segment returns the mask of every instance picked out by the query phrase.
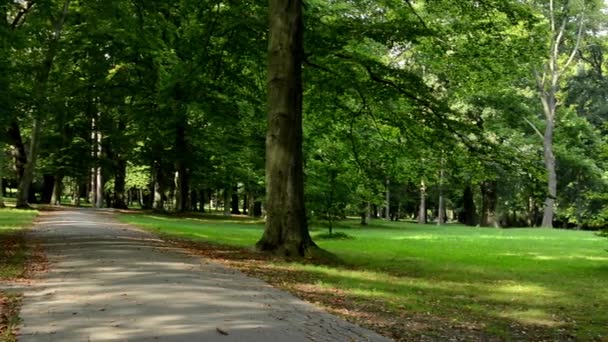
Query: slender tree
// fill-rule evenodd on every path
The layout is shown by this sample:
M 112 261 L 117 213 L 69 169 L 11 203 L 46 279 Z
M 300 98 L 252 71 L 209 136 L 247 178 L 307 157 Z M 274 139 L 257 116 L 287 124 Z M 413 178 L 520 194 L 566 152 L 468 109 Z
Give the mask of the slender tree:
M 542 106 L 546 126 L 543 135 L 544 162 L 547 174 L 547 193 L 544 205 L 544 211 L 542 223 L 543 227 L 553 227 L 553 222 L 555 207 L 555 201 L 557 197 L 557 181 L 556 164 L 554 150 L 554 134 L 557 109 L 560 104 L 557 98 L 560 87 L 560 81 L 564 73 L 568 70 L 574 59 L 578 50 L 582 37 L 584 25 L 584 12 L 574 16 L 570 13 L 570 5 L 566 2 L 559 10 L 555 0 L 550 0 L 548 12 L 550 30 L 549 53 L 545 61 L 542 71 L 535 70 L 538 93 Z M 568 31 L 572 26 L 573 21 L 577 27 L 573 45 L 570 49 L 569 54 L 565 56 L 563 52 L 568 40 Z

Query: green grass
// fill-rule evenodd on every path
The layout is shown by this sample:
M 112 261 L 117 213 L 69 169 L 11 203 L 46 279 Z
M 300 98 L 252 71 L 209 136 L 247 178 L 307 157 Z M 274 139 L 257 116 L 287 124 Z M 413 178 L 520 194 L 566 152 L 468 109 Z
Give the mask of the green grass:
M 24 228 L 30 226 L 37 213 L 37 211 L 29 210 L 0 209 L 0 279 L 10 279 L 19 277 L 23 274 L 28 255 L 27 247 L 22 233 Z
M 289 268 L 310 274 L 318 288 L 341 289 L 349 295 L 350 300 L 381 301 L 396 315 L 403 311 L 429 314 L 459 324 L 480 323 L 486 333 L 506 339 L 519 339 L 515 326 L 534 330 L 545 338 L 563 338 L 567 336 L 588 340 L 608 338 L 608 239 L 598 237 L 591 232 L 539 229 L 510 229 L 502 230 L 451 225 L 443 227 L 407 223 L 376 221 L 370 227 L 360 228 L 355 221 L 341 222 L 338 231 L 347 233 L 352 239 L 320 239 L 315 241 L 323 248 L 339 256 L 347 265 L 343 267 L 333 267 L 304 264 L 289 264 Z M 121 220 L 164 234 L 190 239 L 242 247 L 253 245 L 261 235 L 263 227 L 261 221 L 232 219 L 222 220 L 216 217 L 188 218 L 173 218 L 149 215 L 123 215 Z M 313 237 L 327 231 L 313 229 Z

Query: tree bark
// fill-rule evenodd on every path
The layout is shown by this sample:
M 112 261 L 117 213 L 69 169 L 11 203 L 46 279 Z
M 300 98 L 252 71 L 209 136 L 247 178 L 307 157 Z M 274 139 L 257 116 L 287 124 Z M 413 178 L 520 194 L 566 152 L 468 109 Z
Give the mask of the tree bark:
M 231 216 L 231 196 L 230 192 L 229 187 L 225 187 L 223 193 L 223 199 L 224 213 L 223 211 L 224 216 Z
M 4 172 L 3 174 L 4 168 L 4 159 L 3 146 L 1 142 L 0 144 L 0 208 L 5 208 L 4 197 L 6 195 L 5 186 L 3 178 L 4 178 Z
M 163 179 L 162 172 L 159 165 L 155 165 L 153 168 L 154 172 L 153 177 L 154 184 L 153 189 L 154 194 L 153 197 L 153 202 L 152 206 L 154 211 L 160 212 L 164 211 L 164 183 Z
M 27 158 L 26 149 L 24 144 L 22 138 L 20 127 L 17 121 L 12 121 L 8 129 L 8 136 L 12 144 L 15 148 L 14 156 L 15 166 L 17 171 L 18 177 L 19 182 L 24 174 L 25 166 L 27 163 Z
M 390 220 L 390 180 L 388 179 L 386 179 L 386 197 L 385 206 L 386 204 L 385 211 L 385 218 L 386 220 Z
M 120 157 L 116 161 L 116 171 L 114 183 L 114 189 L 113 208 L 120 209 L 127 209 L 128 207 L 125 201 L 125 187 L 126 175 L 127 161 Z
M 239 200 L 238 189 L 238 185 L 235 185 L 232 190 L 231 199 L 231 214 L 238 215 L 242 214 L 241 213 L 239 209 Z
M 543 142 L 544 152 L 544 161 L 547 173 L 547 190 L 548 192 L 544 204 L 544 210 L 542 223 L 542 227 L 553 228 L 553 221 L 555 205 L 555 201 L 557 193 L 557 179 L 555 159 L 553 148 L 554 119 L 547 119 Z
M 206 195 L 206 191 L 203 189 L 201 189 L 199 193 L 200 193 L 200 202 L 201 202 L 199 211 L 203 213 L 205 212 L 205 205 L 207 204 L 207 200 L 208 198 Z M 211 210 L 211 205 L 209 205 L 209 210 Z
M 198 201 L 199 203 L 198 195 L 197 191 L 193 188 L 190 192 L 190 203 L 189 210 L 194 212 L 198 210 Z
M 485 181 L 481 183 L 482 201 L 482 214 L 480 222 L 480 226 L 485 227 L 493 227 L 498 228 L 500 227 L 500 223 L 498 219 L 496 211 L 497 201 L 497 181 Z
M 310 236 L 307 223 L 304 198 L 302 140 L 302 88 L 301 67 L 303 56 L 303 33 L 302 0 L 269 0 L 270 21 L 268 51 L 269 58 L 268 69 L 268 111 L 266 145 L 266 210 L 267 216 L 264 234 L 256 245 L 259 250 L 272 252 L 283 256 L 300 257 L 310 254 L 316 247 Z
M 437 224 L 442 225 L 446 223 L 446 212 L 445 207 L 444 188 L 443 190 L 444 184 L 444 180 L 445 172 L 444 165 L 445 161 L 442 155 L 441 160 L 440 172 L 439 187 L 439 194 L 438 213 Z M 443 155 L 443 150 L 442 153 Z
M 53 191 L 51 199 L 51 205 L 58 206 L 62 205 L 61 204 L 61 196 L 63 192 L 63 174 L 59 174 L 55 176 Z
M 420 201 L 418 219 L 418 223 L 421 224 L 426 224 L 427 222 L 426 198 L 426 187 L 423 180 L 422 182 L 421 180 L 420 195 Z
M 51 204 L 54 188 L 55 178 L 53 175 L 49 174 L 44 174 L 43 177 L 43 181 L 41 195 L 40 203 L 43 204 Z
M 477 218 L 472 186 L 470 184 L 465 187 L 463 197 L 464 221 L 463 223 L 468 226 L 476 226 L 477 222 Z

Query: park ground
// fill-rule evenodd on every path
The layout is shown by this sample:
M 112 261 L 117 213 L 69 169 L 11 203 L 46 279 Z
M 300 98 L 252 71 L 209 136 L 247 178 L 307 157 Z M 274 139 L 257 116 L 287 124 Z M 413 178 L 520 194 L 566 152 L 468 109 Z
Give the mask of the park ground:
M 147 214 L 127 214 L 120 217 L 122 221 L 153 231 L 200 254 L 223 262 L 316 304 L 331 312 L 397 340 L 608 340 L 608 241 L 592 232 L 542 229 L 502 229 L 474 228 L 455 225 L 441 226 L 376 220 L 368 227 L 362 228 L 355 219 L 340 222 L 337 230 L 343 238 L 327 238 L 326 229 L 313 227 L 312 235 L 319 246 L 335 254 L 343 261 L 339 264 L 325 265 L 303 262 L 285 262 L 255 253 L 251 248 L 264 230 L 262 221 L 239 217 L 202 216 L 176 217 Z
M 18 314 L 21 302 L 21 292 L 17 289 L 21 286 L 4 286 L 6 284 L 14 285 L 25 282 L 33 269 L 33 263 L 43 264 L 43 260 L 39 258 L 35 245 L 32 241 L 26 242 L 25 229 L 29 228 L 37 215 L 36 211 L 31 210 L 27 211 L 10 209 L 0 209 L 0 282 L 3 286 L 0 286 L 0 341 L 5 342 L 15 341 L 15 334 L 19 321 Z
M 514 229 L 502 230 L 451 225 L 442 227 L 376 220 L 368 227 L 360 227 L 355 220 L 347 220 L 339 223 L 337 230 L 343 238 L 327 238 L 323 225 L 313 225 L 312 234 L 318 245 L 339 257 L 342 262 L 329 264 L 281 261 L 255 252 L 250 248 L 261 235 L 264 226 L 261 221 L 243 217 L 226 217 L 210 215 L 170 216 L 136 212 L 120 213 L 119 220 L 154 232 L 194 253 L 210 258 L 264 280 L 358 324 L 368 327 L 396 340 L 606 340 L 608 336 L 608 241 L 591 232 L 538 229 Z M 0 210 L 0 277 L 4 280 L 17 280 L 27 276 L 28 260 L 32 260 L 32 241 L 26 242 L 22 229 L 30 226 L 36 211 Z M 11 341 L 11 330 L 16 326 L 19 294 L 2 292 L 2 341 Z

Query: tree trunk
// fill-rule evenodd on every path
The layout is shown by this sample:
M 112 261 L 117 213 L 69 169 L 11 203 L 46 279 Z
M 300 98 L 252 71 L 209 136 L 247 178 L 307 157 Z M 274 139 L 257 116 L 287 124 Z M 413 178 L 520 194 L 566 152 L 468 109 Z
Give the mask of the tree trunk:
M 547 188 L 548 192 L 544 204 L 544 211 L 542 223 L 542 227 L 553 228 L 553 221 L 555 205 L 555 201 L 557 193 L 557 180 L 555 158 L 553 150 L 553 142 L 554 118 L 547 118 L 546 127 L 543 141 L 544 151 L 544 161 L 547 173 Z
M 303 33 L 302 0 L 269 0 L 270 24 L 268 50 L 269 59 L 268 70 L 268 121 L 266 143 L 266 210 L 267 216 L 264 234 L 256 245 L 259 250 L 268 251 L 285 256 L 306 256 L 316 247 L 310 236 L 307 224 L 304 198 L 302 140 L 302 88 L 301 67 L 303 56 Z
M 206 191 L 203 189 L 201 189 L 199 193 L 200 193 L 200 202 L 201 202 L 199 211 L 203 213 L 205 212 L 205 205 L 207 204 L 207 200 Z M 209 205 L 209 210 L 211 210 L 211 205 Z
M 228 187 L 225 187 L 223 193 L 223 201 L 224 211 L 223 215 L 226 216 L 231 216 L 231 201 L 230 203 L 231 198 L 230 191 Z
M 444 178 L 445 174 L 444 165 L 445 161 L 442 155 L 441 160 L 440 172 L 439 187 L 439 194 L 438 213 L 437 224 L 442 225 L 446 223 L 445 203 L 444 192 L 443 185 L 444 187 Z M 443 155 L 443 150 L 442 153 Z
M 3 174 L 4 168 L 4 149 L 3 151 L 4 146 L 0 142 L 0 191 L 1 189 L 0 196 L 0 208 L 5 208 L 4 197 L 6 195 L 5 188 L 5 184 L 3 180 L 4 176 L 4 172 Z
M 420 201 L 418 219 L 418 223 L 421 224 L 426 224 L 427 222 L 426 198 L 426 187 L 424 183 L 424 181 L 421 182 L 420 193 Z
M 248 211 L 249 207 L 248 200 L 249 200 L 248 195 L 249 194 L 245 193 L 243 195 L 243 207 L 242 214 L 244 215 L 248 215 Z
M 497 181 L 485 181 L 481 183 L 482 201 L 482 214 L 480 222 L 480 226 L 485 227 L 492 227 L 499 228 L 500 226 L 497 215 L 496 211 L 497 201 Z
M 51 204 L 53 193 L 54 188 L 55 178 L 53 175 L 49 174 L 44 174 L 43 177 L 43 181 L 41 195 L 40 203 L 43 204 Z
M 388 178 L 386 181 L 386 197 L 385 206 L 386 204 L 385 211 L 385 219 L 388 220 L 390 219 L 390 191 L 389 187 L 390 185 L 390 181 Z
M 198 201 L 199 203 L 198 195 L 197 191 L 193 188 L 190 192 L 190 203 L 189 210 L 192 211 L 196 212 L 198 209 Z
M 104 207 L 104 184 L 101 166 L 98 166 L 96 172 L 96 191 L 95 208 L 100 208 Z
M 238 215 L 242 214 L 241 213 L 239 209 L 239 200 L 238 189 L 238 185 L 235 185 L 232 192 L 231 197 L 231 214 Z
M 473 194 L 473 190 L 471 185 L 467 185 L 464 190 L 463 197 L 464 221 L 463 223 L 468 226 L 476 226 L 477 222 L 476 211 Z
M 128 207 L 125 201 L 125 186 L 126 174 L 127 162 L 123 158 L 119 158 L 116 162 L 116 172 L 114 184 L 114 191 L 113 208 L 120 209 L 127 209 Z
M 63 191 L 63 175 L 59 174 L 55 176 L 54 186 L 52 195 L 51 200 L 51 205 L 58 206 L 62 205 L 61 204 L 61 198 Z
M 162 170 L 160 170 L 160 166 L 156 165 L 153 167 L 154 173 L 153 177 L 154 185 L 153 190 L 154 194 L 153 199 L 153 204 L 152 206 L 154 211 L 160 212 L 164 211 L 164 183 L 162 174 Z
M 8 130 L 8 136 L 12 144 L 15 148 L 14 157 L 15 166 L 17 171 L 19 181 L 21 180 L 24 174 L 25 166 L 27 163 L 27 158 L 26 149 L 24 144 L 22 138 L 20 127 L 17 121 L 12 121 L 10 126 Z
M 255 202 L 254 200 L 253 212 L 253 216 L 256 217 L 261 217 L 263 213 L 262 212 L 262 202 L 258 200 L 256 200 Z
M 74 181 L 73 187 L 74 185 L 72 196 L 72 204 L 77 207 L 80 207 L 81 187 L 79 181 Z
M 94 208 L 102 208 L 104 203 L 104 182 L 102 172 L 101 162 L 102 148 L 102 135 L 98 128 L 96 134 L 96 139 L 94 147 L 96 151 L 96 162 L 97 164 L 95 168 L 95 193 Z
M 38 153 L 38 148 L 41 130 L 41 124 L 39 118 L 34 118 L 32 131 L 30 140 L 30 144 L 24 171 L 19 184 L 16 199 L 16 208 L 29 208 L 29 196 L 33 179 L 35 166 L 36 164 Z
M 367 226 L 369 223 L 369 217 L 368 219 L 369 211 L 369 206 L 368 208 L 369 202 L 362 202 L 360 206 L 360 224 L 364 226 Z

